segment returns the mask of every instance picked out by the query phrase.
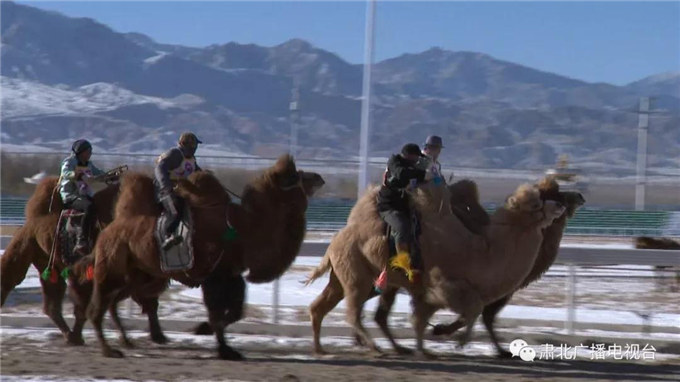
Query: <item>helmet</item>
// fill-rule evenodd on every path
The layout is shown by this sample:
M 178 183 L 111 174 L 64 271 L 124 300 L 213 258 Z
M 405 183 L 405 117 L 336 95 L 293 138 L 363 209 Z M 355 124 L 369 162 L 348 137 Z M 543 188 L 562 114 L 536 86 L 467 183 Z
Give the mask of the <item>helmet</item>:
M 195 148 L 198 144 L 203 143 L 203 142 L 199 140 L 195 134 L 191 132 L 185 132 L 181 134 L 181 135 L 178 142 L 180 146 L 194 147 Z
M 92 148 L 90 142 L 84 139 L 79 139 L 74 142 L 72 146 L 72 150 L 75 155 L 78 155 Z

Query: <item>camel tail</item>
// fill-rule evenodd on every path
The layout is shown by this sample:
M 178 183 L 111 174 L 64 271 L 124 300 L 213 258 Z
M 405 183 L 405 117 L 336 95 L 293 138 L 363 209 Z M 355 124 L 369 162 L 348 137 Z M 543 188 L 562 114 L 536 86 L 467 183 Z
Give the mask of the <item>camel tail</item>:
M 331 270 L 332 267 L 330 259 L 330 252 L 331 251 L 327 250 L 318 267 L 310 273 L 306 281 L 305 282 L 305 286 L 309 285 L 317 279 L 326 273 Z

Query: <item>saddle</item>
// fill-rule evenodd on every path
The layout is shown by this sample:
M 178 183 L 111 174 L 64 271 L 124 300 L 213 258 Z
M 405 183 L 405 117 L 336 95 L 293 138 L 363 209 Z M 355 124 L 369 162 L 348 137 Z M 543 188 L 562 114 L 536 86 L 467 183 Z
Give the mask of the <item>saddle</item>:
M 180 243 L 164 250 L 161 245 L 165 238 L 165 233 L 163 228 L 168 217 L 164 211 L 157 220 L 154 235 L 159 249 L 161 270 L 165 272 L 180 271 L 185 271 L 193 268 L 194 262 L 194 257 L 192 241 L 193 235 L 193 222 L 190 209 L 186 203 L 182 203 L 181 219 L 174 233 L 183 239 Z
M 74 252 L 77 241 L 78 230 L 86 228 L 82 226 L 85 213 L 75 209 L 63 209 L 60 214 L 57 226 L 57 233 L 55 249 L 57 257 L 67 266 L 71 266 L 82 257 Z M 93 248 L 92 234 L 88 238 L 88 244 L 89 248 Z

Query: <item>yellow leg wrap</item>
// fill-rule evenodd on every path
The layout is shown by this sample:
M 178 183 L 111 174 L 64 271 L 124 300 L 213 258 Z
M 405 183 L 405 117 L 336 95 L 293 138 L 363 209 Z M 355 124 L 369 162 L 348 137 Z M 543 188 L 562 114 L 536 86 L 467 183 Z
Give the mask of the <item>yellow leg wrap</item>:
M 413 281 L 413 274 L 414 272 L 411 266 L 410 257 L 407 252 L 400 252 L 390 260 L 390 264 L 391 268 L 400 269 L 404 271 L 409 280 L 409 281 Z

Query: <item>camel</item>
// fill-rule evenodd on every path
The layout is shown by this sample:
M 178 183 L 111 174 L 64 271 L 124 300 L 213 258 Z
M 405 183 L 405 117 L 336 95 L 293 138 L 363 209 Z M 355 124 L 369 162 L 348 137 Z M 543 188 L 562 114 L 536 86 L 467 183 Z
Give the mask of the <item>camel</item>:
M 680 242 L 669 238 L 662 237 L 656 238 L 645 236 L 635 237 L 634 242 L 635 248 L 640 249 L 650 249 L 673 250 L 680 250 Z M 666 266 L 655 266 L 654 268 L 659 271 L 675 271 L 675 284 L 670 284 L 668 289 L 672 292 L 677 291 L 680 286 L 680 267 Z M 665 287 L 665 280 L 662 276 L 658 281 L 657 287 L 664 289 Z
M 566 212 L 558 218 L 548 227 L 543 229 L 543 238 L 538 255 L 531 270 L 517 290 L 522 289 L 540 278 L 550 267 L 554 262 L 559 251 L 560 244 L 568 219 L 572 218 L 579 207 L 585 204 L 585 200 L 579 192 L 559 192 L 559 186 L 552 178 L 546 178 L 537 185 L 544 200 L 557 200 L 566 207 Z M 512 358 L 512 353 L 504 349 L 500 345 L 494 330 L 495 317 L 510 300 L 515 292 L 515 290 L 505 296 L 485 306 L 482 315 L 484 324 L 497 351 L 498 356 L 502 358 Z M 461 318 L 449 325 L 436 325 L 433 330 L 434 335 L 451 335 L 466 324 Z M 390 302 L 387 307 L 383 307 L 381 301 L 381 308 L 389 310 Z
M 451 211 L 457 216 L 468 230 L 477 234 L 481 234 L 483 229 L 490 221 L 489 216 L 485 209 L 481 206 L 478 187 L 474 181 L 467 179 L 463 179 L 447 186 L 449 191 Z M 379 295 L 378 307 L 375 313 L 374 320 L 399 354 L 409 354 L 411 351 L 397 344 L 388 326 L 388 316 L 397 294 L 399 287 L 388 287 L 380 293 L 373 289 L 367 300 Z M 368 216 L 378 216 L 377 205 L 369 199 L 361 199 L 367 203 L 359 203 L 352 209 L 348 218 L 348 225 L 363 221 Z M 365 345 L 360 335 L 355 332 L 355 339 L 358 345 Z
M 469 231 L 451 211 L 449 189 L 426 183 L 412 195 L 413 208 L 417 209 L 421 217 L 422 233 L 420 239 L 422 256 L 426 275 L 424 288 L 411 285 L 401 273 L 389 271 L 388 285 L 406 288 L 412 296 L 414 304 L 414 327 L 416 331 L 418 353 L 428 355 L 423 348 L 423 336 L 427 321 L 436 310 L 447 307 L 460 314 L 468 324 L 468 329 L 461 342 L 467 341 L 474 321 L 485 304 L 496 300 L 516 288 L 527 275 L 536 257 L 542 237 L 541 229 L 547 226 L 565 211 L 560 202 L 550 201 L 543 202 L 536 187 L 527 184 L 520 186 L 504 205 L 492 215 L 490 223 L 484 227 L 481 236 Z M 342 298 L 347 297 L 347 320 L 364 343 L 376 352 L 380 351 L 360 321 L 364 302 L 370 295 L 372 282 L 387 262 L 387 240 L 383 233 L 383 224 L 379 217 L 363 207 L 372 204 L 378 189 L 373 187 L 359 200 L 356 207 L 361 219 L 354 224 L 348 224 L 333 238 L 320 265 L 309 277 L 308 283 L 332 269 L 328 284 L 322 293 L 309 307 L 314 334 L 314 352 L 323 353 L 319 338 L 322 319 Z
M 579 192 L 559 192 L 559 186 L 552 177 L 546 177 L 537 184 L 542 200 L 557 200 L 566 206 L 566 213 L 559 217 L 548 227 L 543 230 L 544 238 L 534 266 L 520 288 L 523 288 L 540 277 L 553 263 L 557 255 L 563 232 L 566 227 L 566 219 L 573 217 L 577 208 L 584 204 L 585 200 Z M 470 231 L 479 234 L 489 219 L 480 213 L 479 198 L 475 183 L 467 184 L 462 181 L 450 187 L 452 209 Z M 387 325 L 389 313 L 394 302 L 399 288 L 387 288 L 380 296 L 380 300 L 375 313 L 375 320 L 396 351 L 402 354 L 409 354 L 410 350 L 403 348 L 396 343 Z M 493 327 L 496 316 L 513 295 L 509 295 L 485 307 L 483 313 L 483 321 L 500 357 L 504 358 L 511 357 L 511 353 L 501 348 Z M 452 334 L 466 324 L 462 320 L 458 320 L 448 325 L 437 324 L 433 331 L 435 335 Z M 470 216 L 466 216 L 462 211 L 478 211 Z M 357 335 L 357 342 L 361 345 L 360 339 Z M 481 213 L 486 214 L 482 208 Z
M 191 287 L 201 286 L 211 326 L 217 338 L 219 358 L 240 361 L 244 356 L 226 344 L 224 329 L 240 312 L 231 312 L 234 303 L 242 305 L 245 287 L 241 274 L 247 270 L 246 280 L 257 283 L 268 282 L 280 277 L 293 262 L 299 251 L 305 232 L 306 191 L 302 181 L 306 177 L 297 171 L 292 157 L 284 155 L 270 168 L 246 187 L 240 206 L 233 204 L 220 182 L 209 172 L 196 172 L 187 179 L 178 181 L 177 193 L 187 201 L 194 224 L 193 233 L 194 266 L 189 270 L 165 273 L 161 271 L 158 247 L 153 231 L 160 211 L 154 200 L 152 179 L 142 174 L 128 173 L 123 177 L 114 221 L 102 231 L 95 247 L 94 289 L 87 315 L 94 327 L 104 355 L 108 357 L 122 357 L 124 353 L 110 347 L 103 335 L 102 324 L 104 313 L 119 292 L 126 290 L 144 291 L 145 297 L 158 297 L 165 289 L 169 280 L 173 279 Z M 238 235 L 230 238 L 226 234 L 233 225 Z M 231 290 L 242 290 L 243 293 L 224 293 Z
M 0 260 L 0 284 L 1 306 L 5 303 L 7 297 L 12 290 L 22 282 L 31 263 L 40 274 L 47 268 L 53 245 L 58 219 L 63 206 L 61 198 L 55 190 L 58 185 L 58 177 L 46 177 L 39 183 L 25 208 L 25 223 L 13 236 L 11 241 Z M 67 286 L 65 280 L 59 277 L 54 281 L 40 279 L 43 293 L 43 311 L 57 326 L 70 345 L 83 345 L 82 325 L 77 320 L 72 331 L 69 327 L 62 315 L 62 303 Z M 113 219 L 113 209 L 119 190 L 118 184 L 112 184 L 97 192 L 94 196 L 96 225 L 92 235 L 97 236 L 100 227 L 107 226 Z M 87 296 L 93 284 L 84 277 L 88 259 L 82 259 L 71 268 L 72 272 L 69 278 L 70 294 L 74 301 L 74 312 L 77 318 L 80 314 L 78 310 L 82 296 Z M 132 296 L 149 316 L 151 337 L 154 342 L 163 343 L 167 341 L 160 327 L 157 317 L 157 301 L 140 299 Z M 53 272 L 59 273 L 65 268 L 60 258 L 56 258 Z M 110 311 L 115 324 L 120 328 L 120 322 L 115 305 Z M 119 300 L 128 296 L 119 296 Z

